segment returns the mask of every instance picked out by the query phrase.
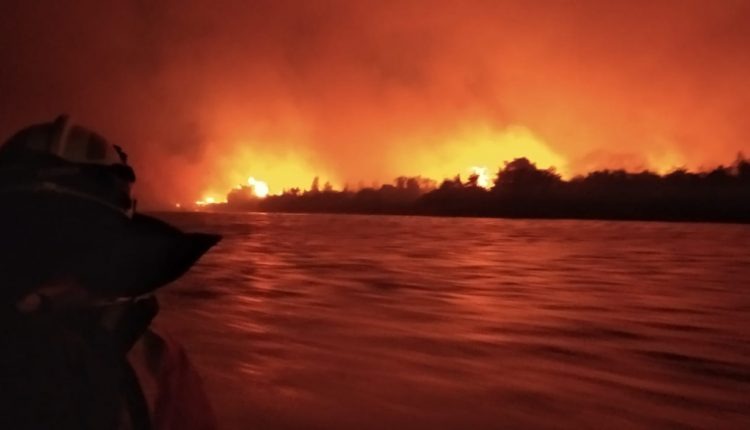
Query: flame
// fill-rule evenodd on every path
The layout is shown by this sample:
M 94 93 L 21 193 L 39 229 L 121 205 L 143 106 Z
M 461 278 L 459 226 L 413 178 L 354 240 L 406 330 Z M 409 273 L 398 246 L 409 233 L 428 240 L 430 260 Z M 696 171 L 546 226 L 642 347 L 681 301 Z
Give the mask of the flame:
M 212 194 L 216 190 L 222 190 L 226 193 L 233 189 L 240 190 L 244 187 L 252 187 L 248 180 L 248 176 L 252 175 L 255 181 L 263 182 L 268 189 L 266 196 L 279 194 L 288 189 L 296 188 L 307 189 L 315 177 L 319 177 L 321 184 L 329 182 L 339 187 L 342 181 L 316 161 L 319 155 L 309 151 L 296 142 L 291 143 L 282 138 L 272 141 L 264 141 L 248 137 L 246 138 L 229 138 L 226 144 L 209 148 L 210 152 L 204 158 L 210 160 L 210 166 L 204 166 L 204 171 L 211 172 L 210 179 L 204 183 L 203 194 Z M 269 150 L 266 148 L 293 148 L 285 150 Z M 259 192 L 263 186 L 258 187 Z
M 408 173 L 413 172 L 422 176 L 439 180 L 453 177 L 458 173 L 466 172 L 467 166 L 487 167 L 487 180 L 486 187 L 491 187 L 494 174 L 505 162 L 521 157 L 527 157 L 541 168 L 553 166 L 565 177 L 568 172 L 565 159 L 556 153 L 539 137 L 528 128 L 518 125 L 512 125 L 501 129 L 484 123 L 471 123 L 443 135 L 436 135 L 429 138 L 434 144 L 427 149 L 418 143 L 425 139 L 418 135 L 399 141 L 404 148 L 417 148 L 406 157 L 399 153 L 392 160 L 396 172 Z M 476 173 L 482 175 L 471 167 L 471 173 Z
M 276 147 L 287 148 L 293 145 L 284 139 L 276 141 L 265 141 L 250 137 L 228 137 L 226 144 L 208 148 L 213 152 L 205 157 L 214 160 L 205 168 L 212 173 L 202 189 L 204 196 L 223 196 L 238 190 L 243 195 L 261 199 L 295 188 L 301 190 L 310 189 L 312 180 L 317 177 L 320 186 L 328 182 L 336 189 L 343 189 L 347 184 L 387 182 L 400 175 L 420 176 L 438 181 L 460 174 L 466 180 L 466 173 L 478 175 L 477 186 L 488 189 L 492 187 L 495 174 L 504 162 L 526 156 L 541 168 L 553 166 L 565 177 L 567 166 L 564 159 L 550 148 L 544 140 L 523 125 L 510 125 L 502 128 L 483 122 L 468 121 L 447 129 L 425 134 L 418 130 L 394 141 L 403 150 L 395 151 L 384 160 L 390 167 L 368 177 L 371 172 L 363 172 L 361 176 L 343 177 L 332 173 L 331 168 L 320 164 L 320 156 L 300 147 L 294 151 L 264 152 L 263 147 Z M 205 198 L 196 203 L 199 207 L 212 204 Z M 253 177 L 248 178 L 248 172 L 253 172 Z M 304 142 L 304 136 L 299 139 Z
M 261 198 L 265 198 L 269 193 L 269 188 L 266 182 L 258 180 L 253 177 L 249 177 L 247 183 L 252 188 L 252 192 L 256 197 Z
M 201 200 L 196 201 L 195 204 L 198 206 L 204 206 L 211 205 L 217 203 L 217 201 L 214 197 L 210 196 L 206 196 Z
M 477 186 L 482 187 L 480 188 L 490 189 L 493 185 L 492 181 L 490 177 L 488 168 L 483 166 L 472 166 L 469 170 L 471 175 L 477 175 Z

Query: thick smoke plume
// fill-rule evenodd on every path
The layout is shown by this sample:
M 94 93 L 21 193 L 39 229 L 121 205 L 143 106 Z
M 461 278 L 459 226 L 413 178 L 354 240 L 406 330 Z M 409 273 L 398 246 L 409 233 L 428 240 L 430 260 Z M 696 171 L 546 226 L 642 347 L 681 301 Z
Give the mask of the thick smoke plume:
M 0 95 L 0 131 L 5 137 L 21 126 L 67 112 L 128 149 L 139 173 L 140 193 L 147 203 L 160 204 L 194 200 L 209 191 L 220 195 L 251 175 L 266 180 L 274 193 L 284 187 L 307 186 L 315 175 L 340 185 L 389 181 L 399 174 L 441 176 L 463 173 L 472 166 L 498 167 L 502 161 L 525 155 L 544 165 L 555 164 L 566 176 L 600 167 L 652 168 L 662 171 L 679 166 L 702 168 L 730 159 L 739 151 L 750 152 L 750 126 L 744 118 L 750 107 L 750 26 L 750 3 L 746 1 L 484 1 L 266 0 L 85 2 L 7 1 L 0 4 Z

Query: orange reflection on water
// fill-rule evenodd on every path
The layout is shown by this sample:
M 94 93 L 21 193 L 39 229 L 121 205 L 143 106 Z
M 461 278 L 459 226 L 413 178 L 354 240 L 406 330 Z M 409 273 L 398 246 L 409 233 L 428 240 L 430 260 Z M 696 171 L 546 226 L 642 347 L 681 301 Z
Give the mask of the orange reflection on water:
M 225 240 L 182 280 L 163 290 L 161 323 L 178 332 L 202 370 L 224 428 L 302 429 L 463 428 L 595 428 L 605 422 L 610 429 L 681 427 L 714 428 L 745 428 L 750 419 L 747 383 L 750 372 L 749 296 L 743 286 L 750 285 L 750 256 L 744 250 L 750 238 L 748 226 L 641 222 L 544 221 L 421 217 L 267 214 L 178 214 L 171 220 L 184 227 L 211 229 L 225 235 Z

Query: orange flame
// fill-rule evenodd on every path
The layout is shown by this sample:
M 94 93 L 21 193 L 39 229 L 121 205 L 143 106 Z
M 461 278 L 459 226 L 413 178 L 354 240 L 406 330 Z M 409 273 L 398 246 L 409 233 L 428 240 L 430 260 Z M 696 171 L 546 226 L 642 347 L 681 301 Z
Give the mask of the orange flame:
M 199 200 L 194 203 L 198 206 L 205 206 L 215 204 L 220 202 L 215 198 L 211 196 L 206 196 L 201 200 Z
M 256 179 L 252 177 L 249 177 L 247 183 L 252 188 L 252 192 L 256 197 L 261 198 L 265 198 L 269 193 L 269 188 L 266 182 Z
M 477 175 L 477 186 L 487 189 L 491 188 L 493 184 L 489 174 L 489 171 L 487 167 L 479 166 L 473 166 L 469 169 L 471 175 Z

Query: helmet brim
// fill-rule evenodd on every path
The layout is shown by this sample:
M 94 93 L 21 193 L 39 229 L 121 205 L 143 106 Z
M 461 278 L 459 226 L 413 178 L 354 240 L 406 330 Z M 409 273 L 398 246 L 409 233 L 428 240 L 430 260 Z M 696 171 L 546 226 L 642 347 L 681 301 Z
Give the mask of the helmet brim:
M 186 272 L 210 249 L 220 241 L 221 235 L 186 232 L 155 217 L 137 213 L 130 217 L 97 202 L 48 191 L 2 193 L 3 207 L 0 211 L 0 235 L 5 239 L 0 247 L 0 270 L 10 285 L 5 285 L 3 293 L 17 297 L 47 278 L 55 276 L 76 278 L 95 295 L 105 297 L 133 297 L 149 293 L 174 281 Z
M 174 281 L 184 274 L 209 250 L 221 240 L 221 235 L 205 233 L 185 232 L 155 217 L 136 213 L 126 227 L 116 248 L 119 258 L 113 259 L 113 270 L 120 275 L 118 284 L 131 295 L 137 295 L 147 293 Z

